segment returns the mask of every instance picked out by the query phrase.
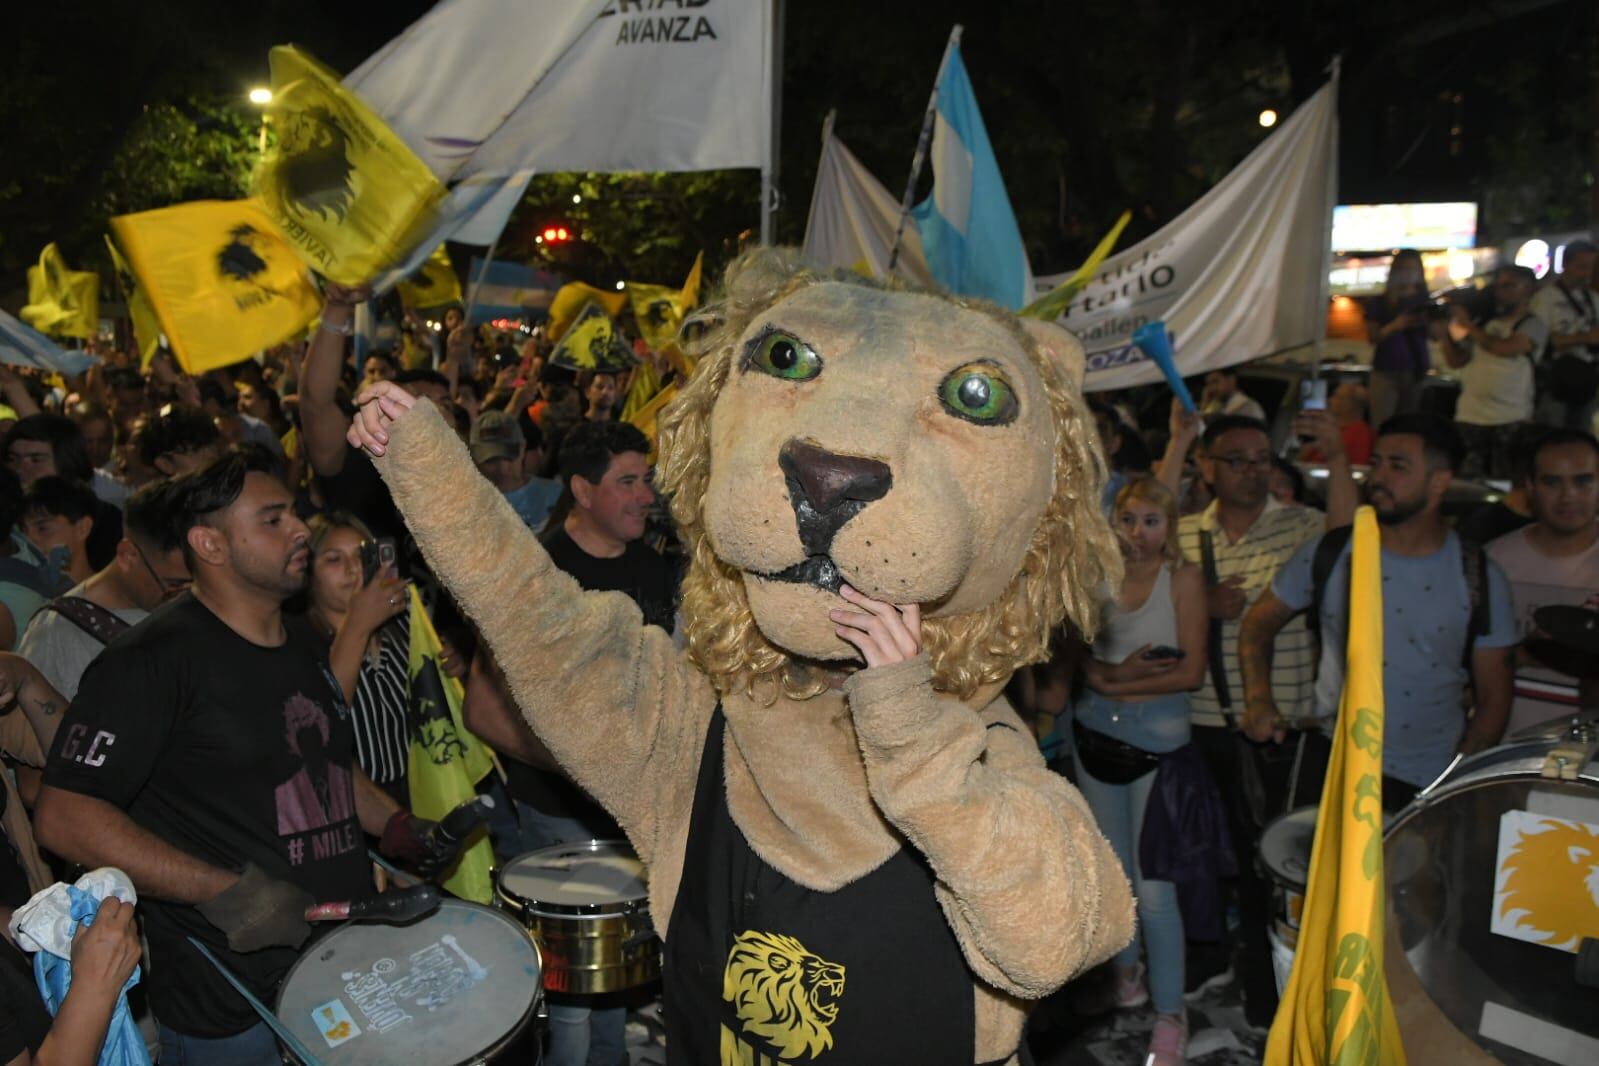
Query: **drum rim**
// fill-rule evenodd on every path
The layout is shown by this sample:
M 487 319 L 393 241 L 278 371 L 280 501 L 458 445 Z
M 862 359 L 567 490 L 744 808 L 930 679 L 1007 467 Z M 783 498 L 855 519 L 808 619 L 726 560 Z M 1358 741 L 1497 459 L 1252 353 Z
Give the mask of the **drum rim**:
M 632 917 L 640 914 L 649 915 L 650 904 L 648 877 L 644 877 L 644 892 L 639 895 L 618 900 L 594 903 L 568 904 L 532 899 L 507 888 L 504 878 L 511 865 L 527 857 L 550 851 L 576 849 L 596 853 L 605 848 L 621 848 L 628 852 L 642 867 L 646 866 L 630 843 L 624 840 L 604 839 L 590 839 L 547 846 L 523 853 L 509 860 L 494 870 L 495 895 L 517 909 L 519 913 L 545 918 L 583 920 Z
M 488 912 L 519 932 L 533 950 L 538 969 L 534 993 L 528 1006 L 511 1029 L 488 1047 L 454 1063 L 450 1066 L 473 1066 L 503 1052 L 522 1034 L 535 1016 L 546 995 L 544 984 L 545 966 L 541 947 L 528 928 L 496 907 L 455 898 L 448 898 L 440 900 L 440 908 L 451 905 Z M 286 1026 L 281 1015 L 283 995 L 292 979 L 310 956 L 310 951 L 306 950 L 295 961 L 280 980 L 273 1001 L 273 1015 Z M 335 929 L 323 941 L 340 931 Z
M 1388 821 L 1384 828 L 1383 839 L 1385 844 L 1401 829 L 1426 811 L 1438 805 L 1445 799 L 1495 785 L 1519 781 L 1527 781 L 1535 784 L 1541 782 L 1556 786 L 1599 786 L 1599 771 L 1589 769 L 1599 765 L 1599 759 L 1584 765 L 1575 779 L 1546 778 L 1531 768 L 1508 768 L 1501 771 L 1443 781 L 1428 791 L 1419 794 Z

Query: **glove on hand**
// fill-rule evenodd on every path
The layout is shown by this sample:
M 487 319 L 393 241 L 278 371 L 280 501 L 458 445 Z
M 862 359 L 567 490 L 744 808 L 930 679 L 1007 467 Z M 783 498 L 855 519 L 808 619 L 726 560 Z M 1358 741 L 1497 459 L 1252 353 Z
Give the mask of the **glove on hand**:
M 460 852 L 462 841 L 440 832 L 438 822 L 420 818 L 404 810 L 395 812 L 386 824 L 379 846 L 381 854 L 410 866 L 423 877 L 430 878 L 453 864 Z
M 305 909 L 317 902 L 308 892 L 288 882 L 275 879 L 253 863 L 247 864 L 239 879 L 233 886 L 214 898 L 197 906 L 200 914 L 226 934 L 229 948 L 238 952 L 251 952 L 270 947 L 299 947 L 308 937 L 311 929 L 304 919 Z

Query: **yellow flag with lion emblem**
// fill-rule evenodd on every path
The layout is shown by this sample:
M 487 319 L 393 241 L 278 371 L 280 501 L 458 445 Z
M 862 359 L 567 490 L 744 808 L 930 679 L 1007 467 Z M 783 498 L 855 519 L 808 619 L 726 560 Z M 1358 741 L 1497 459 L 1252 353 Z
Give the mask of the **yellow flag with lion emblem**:
M 1273 1066 L 1405 1066 L 1406 1058 L 1388 989 L 1384 960 L 1385 932 L 1382 785 L 1384 726 L 1383 671 L 1383 616 L 1379 535 L 1373 509 L 1364 506 L 1356 513 L 1351 560 L 1347 663 L 1344 689 L 1328 773 L 1324 784 L 1294 965 L 1268 1038 L 1265 1061 Z
M 667 286 L 628 282 L 626 288 L 640 336 L 652 350 L 663 352 L 676 345 L 678 331 L 685 316 L 698 302 L 703 256 L 699 253 L 681 289 L 673 289 Z
M 99 330 L 98 299 L 99 275 L 93 271 L 69 270 L 56 244 L 52 242 L 42 250 L 38 264 L 27 269 L 29 303 L 18 312 L 21 319 L 41 332 L 56 336 L 80 338 L 90 338 Z
M 341 284 L 360 285 L 406 258 L 430 228 L 446 192 L 428 168 L 373 110 L 341 84 L 337 75 L 292 45 L 271 49 L 272 101 L 266 112 L 278 139 L 255 173 L 255 192 L 265 203 L 274 223 L 314 271 Z

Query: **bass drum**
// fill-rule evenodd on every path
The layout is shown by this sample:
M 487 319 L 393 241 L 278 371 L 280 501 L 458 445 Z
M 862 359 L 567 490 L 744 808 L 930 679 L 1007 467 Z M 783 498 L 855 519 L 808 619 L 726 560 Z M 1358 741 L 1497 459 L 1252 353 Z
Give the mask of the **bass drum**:
M 1599 989 L 1577 983 L 1578 947 L 1583 937 L 1599 939 L 1599 762 L 1576 766 L 1573 781 L 1544 778 L 1548 757 L 1558 749 L 1587 748 L 1581 733 L 1565 740 L 1541 739 L 1512 743 L 1461 761 L 1446 777 L 1394 817 L 1385 834 L 1385 866 L 1389 887 L 1388 980 L 1411 1061 L 1502 1062 L 1512 1066 L 1599 1062 Z

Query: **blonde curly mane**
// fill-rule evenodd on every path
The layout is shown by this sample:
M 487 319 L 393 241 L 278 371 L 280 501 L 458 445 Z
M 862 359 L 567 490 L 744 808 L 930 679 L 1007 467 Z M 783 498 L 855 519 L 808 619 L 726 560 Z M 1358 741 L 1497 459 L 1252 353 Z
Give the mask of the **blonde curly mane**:
M 817 272 L 804 267 L 792 249 L 756 249 L 728 267 L 721 302 L 702 313 L 717 322 L 701 344 L 699 362 L 690 381 L 661 417 L 657 485 L 665 494 L 691 562 L 682 584 L 683 629 L 689 654 L 722 694 L 746 693 L 769 704 L 781 695 L 802 700 L 826 689 L 826 679 L 765 639 L 753 618 L 740 572 L 717 556 L 708 537 L 702 509 L 711 471 L 710 416 L 735 363 L 737 343 L 754 318 L 800 289 L 826 281 L 905 291 L 921 291 L 899 283 L 885 284 L 848 272 Z M 1049 657 L 1051 632 L 1064 622 L 1091 640 L 1097 626 L 1099 590 L 1120 580 L 1121 557 L 1099 503 L 1107 472 L 1079 385 L 1012 316 L 983 300 L 941 296 L 958 306 L 988 315 L 1007 328 L 1040 373 L 1056 426 L 1055 489 L 1019 570 L 999 599 L 981 611 L 923 620 L 923 640 L 932 660 L 935 689 L 969 698 L 984 685 L 1004 683 L 1017 668 Z

